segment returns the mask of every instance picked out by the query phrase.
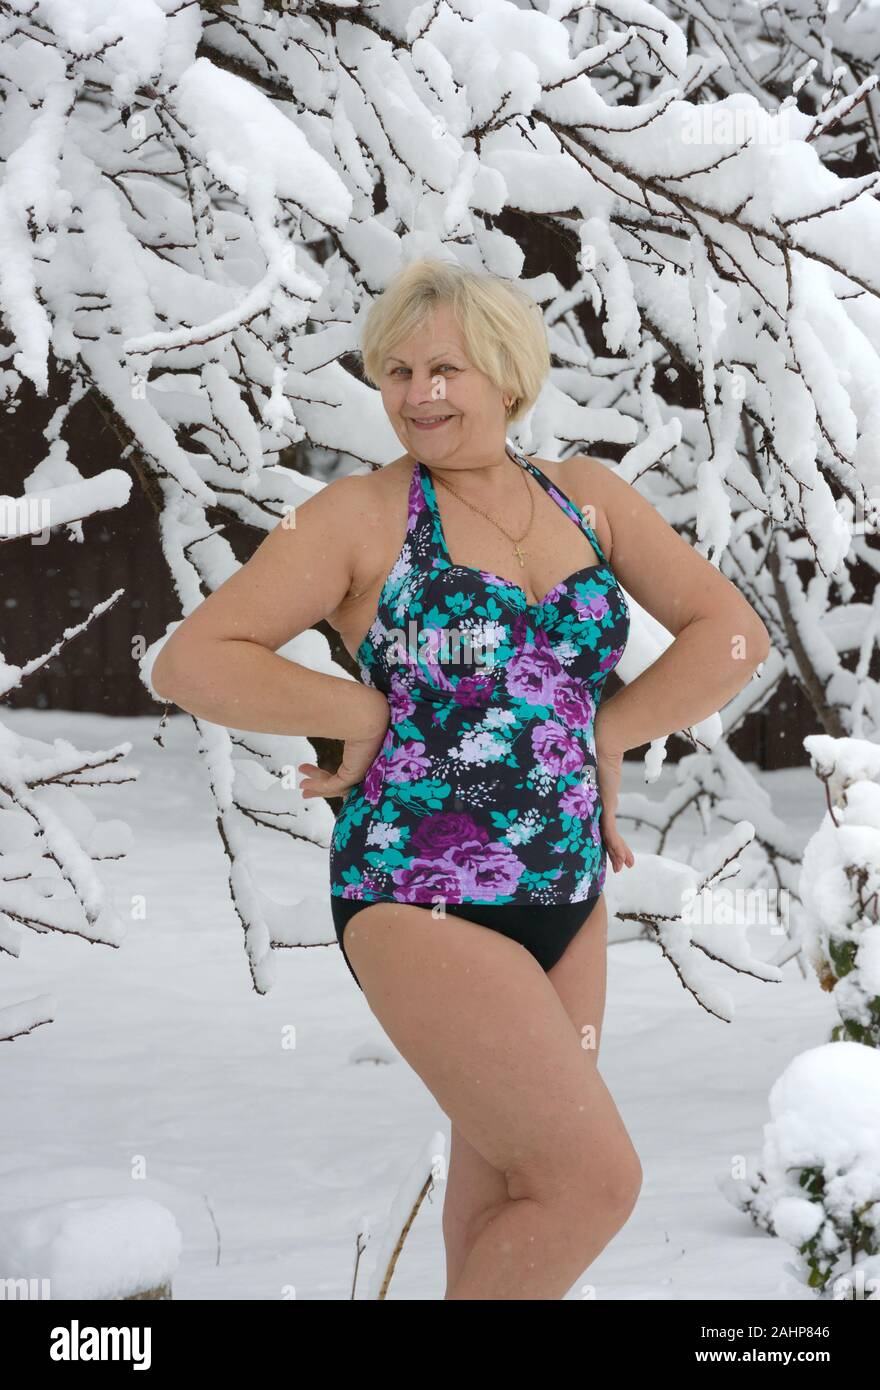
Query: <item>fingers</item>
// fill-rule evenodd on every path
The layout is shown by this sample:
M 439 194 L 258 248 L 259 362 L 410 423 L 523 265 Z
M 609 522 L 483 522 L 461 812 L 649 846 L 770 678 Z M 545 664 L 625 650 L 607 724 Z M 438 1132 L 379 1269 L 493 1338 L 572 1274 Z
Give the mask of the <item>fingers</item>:
M 609 855 L 615 873 L 619 872 L 623 867 L 634 867 L 634 856 L 632 852 L 622 839 L 619 839 L 614 846 L 608 846 Z
M 610 840 L 606 840 L 606 846 L 615 873 L 624 867 L 634 867 L 634 855 L 624 840 L 619 836 Z
M 341 784 L 338 779 L 328 778 L 326 782 L 305 785 L 301 785 L 300 792 L 303 798 L 336 796 L 342 794 L 350 784 Z
M 355 784 L 354 780 L 322 770 L 314 764 L 304 763 L 296 766 L 300 776 L 299 792 L 304 799 L 339 795 Z
M 297 766 L 297 770 L 300 775 L 299 786 L 300 794 L 305 798 L 328 794 L 329 783 L 333 780 L 332 775 L 319 768 L 314 764 L 303 763 Z
M 319 778 L 310 779 L 301 783 L 300 788 L 301 795 L 305 798 L 337 795 L 342 788 L 339 779 L 329 774 L 325 775 Z
M 603 813 L 603 839 L 615 873 L 619 872 L 623 867 L 634 867 L 634 854 L 617 830 L 615 818 L 607 813 Z
M 303 763 L 296 766 L 299 777 L 299 792 L 305 798 L 319 794 L 318 789 L 326 774 L 314 764 Z

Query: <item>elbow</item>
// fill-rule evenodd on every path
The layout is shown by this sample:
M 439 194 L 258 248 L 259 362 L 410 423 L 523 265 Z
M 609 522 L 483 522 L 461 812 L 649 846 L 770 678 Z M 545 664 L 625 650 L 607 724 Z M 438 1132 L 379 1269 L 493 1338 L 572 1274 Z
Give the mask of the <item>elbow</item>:
M 766 627 L 759 618 L 749 633 L 747 639 L 749 654 L 756 668 L 763 664 L 769 655 L 771 647 L 770 635 Z
M 771 646 L 770 633 L 753 607 L 741 599 L 737 604 L 725 608 L 716 614 L 726 638 L 730 643 L 730 651 L 734 661 L 755 670 L 768 658 Z
M 731 659 L 741 668 L 748 667 L 755 671 L 768 657 L 771 647 L 770 633 L 751 605 L 739 604 L 733 607 L 729 606 L 699 616 L 716 627 L 723 644 L 729 647 Z
M 159 653 L 152 665 L 149 678 L 154 693 L 162 700 L 177 703 L 180 690 L 179 676 L 169 657 L 166 645 Z
M 148 672 L 149 683 L 154 693 L 159 699 L 180 705 L 185 700 L 194 680 L 204 668 L 204 655 L 201 644 L 194 644 L 190 638 L 186 619 L 171 625 L 159 642 L 157 651 Z

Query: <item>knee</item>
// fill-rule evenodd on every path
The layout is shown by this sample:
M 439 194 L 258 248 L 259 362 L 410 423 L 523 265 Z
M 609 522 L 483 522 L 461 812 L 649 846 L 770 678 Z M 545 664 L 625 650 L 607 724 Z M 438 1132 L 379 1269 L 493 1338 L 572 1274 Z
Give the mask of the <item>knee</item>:
M 595 1239 L 609 1239 L 622 1229 L 629 1219 L 636 1205 L 642 1184 L 643 1176 L 641 1165 L 635 1152 L 629 1151 L 612 1155 L 599 1170 L 593 1162 L 586 1168 L 582 1165 L 576 1176 L 573 1192 L 566 1204 L 572 1235 L 581 1242 L 588 1255 L 595 1247 Z
M 614 1172 L 611 1185 L 613 1205 L 626 1219 L 635 1207 L 643 1182 L 643 1170 L 636 1151 L 632 1148 L 623 1157 L 618 1168 Z
M 618 1230 L 625 1224 L 635 1207 L 641 1187 L 641 1166 L 629 1163 L 599 1174 L 593 1170 L 588 1174 L 580 1174 L 578 1184 L 568 1206 L 575 1226 L 580 1222 L 587 1231 L 593 1231 L 597 1224 L 607 1226 L 612 1230 Z
M 643 1171 L 637 1154 L 632 1146 L 610 1149 L 598 1160 L 592 1146 L 579 1148 L 560 1163 L 557 1156 L 550 1166 L 527 1173 L 510 1170 L 506 1174 L 510 1199 L 532 1197 L 544 1205 L 565 1211 L 568 1219 L 576 1222 L 582 1219 L 592 1228 L 598 1219 L 607 1217 L 618 1226 L 622 1225 L 635 1207 L 643 1181 Z

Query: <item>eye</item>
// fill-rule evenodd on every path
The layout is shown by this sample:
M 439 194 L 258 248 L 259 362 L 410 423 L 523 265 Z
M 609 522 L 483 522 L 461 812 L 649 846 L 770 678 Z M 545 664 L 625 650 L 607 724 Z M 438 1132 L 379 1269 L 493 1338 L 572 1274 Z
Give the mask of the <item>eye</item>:
M 442 363 L 432 370 L 434 371 L 441 370 L 456 371 L 460 370 L 456 365 L 449 363 Z M 410 369 L 400 366 L 391 370 L 390 375 L 394 376 L 401 372 L 405 372 Z

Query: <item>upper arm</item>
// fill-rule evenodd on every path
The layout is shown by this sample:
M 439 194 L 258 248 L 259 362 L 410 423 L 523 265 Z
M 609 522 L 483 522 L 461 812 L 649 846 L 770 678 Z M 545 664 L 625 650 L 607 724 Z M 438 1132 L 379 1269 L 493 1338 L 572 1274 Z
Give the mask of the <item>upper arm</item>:
M 736 587 L 717 568 L 694 549 L 665 521 L 660 512 L 633 487 L 596 459 L 579 460 L 585 482 L 583 488 L 602 507 L 608 519 L 612 538 L 611 564 L 624 589 L 674 636 L 696 618 L 733 615 L 750 634 L 757 634 L 769 651 L 769 636 L 759 615 Z
M 333 612 L 346 597 L 353 577 L 353 547 L 349 538 L 358 535 L 357 516 L 364 503 L 361 477 L 343 477 L 328 484 L 292 510 L 274 527 L 246 562 L 199 605 L 170 635 L 153 666 L 152 682 L 158 692 L 155 675 L 183 670 L 187 664 L 199 661 L 199 650 L 205 642 L 234 639 L 255 642 L 274 651 Z

